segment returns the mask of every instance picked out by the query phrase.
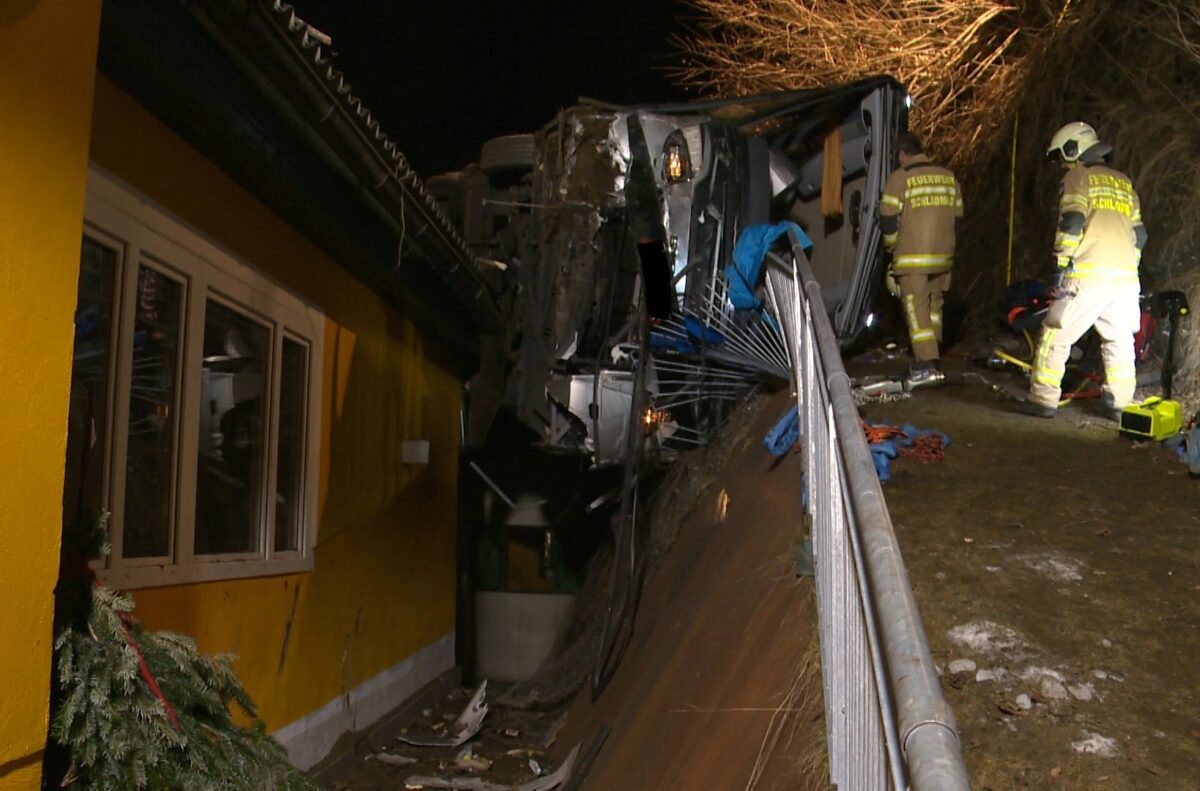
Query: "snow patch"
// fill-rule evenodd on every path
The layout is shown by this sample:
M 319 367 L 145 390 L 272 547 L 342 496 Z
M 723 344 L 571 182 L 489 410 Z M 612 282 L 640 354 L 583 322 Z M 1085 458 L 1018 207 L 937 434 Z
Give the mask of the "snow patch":
M 1048 700 L 1064 700 L 1068 698 L 1069 694 L 1065 676 L 1060 672 L 1051 668 L 1036 666 L 1031 666 L 1023 670 L 1020 676 L 1022 680 L 1031 682 L 1040 683 L 1041 697 Z
M 1068 686 L 1068 690 L 1073 697 L 1080 701 L 1086 702 L 1092 700 L 1095 696 L 1095 689 L 1093 685 L 1087 682 Z
M 979 621 L 955 626 L 947 632 L 948 639 L 954 643 L 975 653 L 994 654 L 1007 650 L 1023 648 L 1027 645 L 1020 634 L 1012 628 L 989 621 Z
M 1065 555 L 1055 553 L 1046 555 L 1030 555 L 1019 558 L 1025 566 L 1043 576 L 1058 582 L 1077 582 L 1082 580 L 1082 574 L 1083 562 Z
M 1065 700 L 1068 696 L 1068 689 L 1062 682 L 1049 678 L 1043 678 L 1041 690 L 1043 697 L 1050 700 Z
M 949 667 L 950 673 L 965 673 L 975 671 L 977 666 L 973 660 L 969 659 L 957 659 L 950 662 Z
M 1096 733 L 1084 731 L 1084 739 L 1072 743 L 1072 749 L 1077 753 L 1082 754 L 1095 755 L 1100 757 L 1113 758 L 1120 754 L 1119 744 L 1116 739 L 1106 737 Z
M 1060 671 L 1050 668 L 1038 666 L 1029 666 L 1022 671 L 1020 675 L 1021 679 L 1027 681 L 1037 681 L 1048 678 L 1061 682 L 1065 682 L 1066 678 Z

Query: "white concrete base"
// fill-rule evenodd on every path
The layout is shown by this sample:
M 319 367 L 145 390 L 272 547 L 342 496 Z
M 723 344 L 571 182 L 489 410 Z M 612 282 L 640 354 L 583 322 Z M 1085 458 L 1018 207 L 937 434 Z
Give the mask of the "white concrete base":
M 338 738 L 345 733 L 365 729 L 376 722 L 425 685 L 452 667 L 454 663 L 455 636 L 452 632 L 302 718 L 283 727 L 273 735 L 285 747 L 292 763 L 300 769 L 308 770 L 329 754 Z
M 476 596 L 477 671 L 480 677 L 504 681 L 519 681 L 531 678 L 546 659 L 551 656 L 569 622 L 574 595 L 498 592 L 478 592 Z

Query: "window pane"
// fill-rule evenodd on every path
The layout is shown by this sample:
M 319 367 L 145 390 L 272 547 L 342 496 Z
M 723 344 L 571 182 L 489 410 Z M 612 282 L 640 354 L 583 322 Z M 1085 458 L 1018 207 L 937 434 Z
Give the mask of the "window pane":
M 170 538 L 175 520 L 172 513 L 176 415 L 180 345 L 180 322 L 184 287 L 181 282 L 145 265 L 140 265 L 138 273 L 133 345 L 125 487 L 122 554 L 125 558 L 166 556 L 171 551 Z
M 75 334 L 70 396 L 63 510 L 64 525 L 74 528 L 80 519 L 93 519 L 104 505 L 103 481 L 111 358 L 112 318 L 117 252 L 95 240 L 84 236 L 82 246 L 77 305 L 75 316 Z
M 265 435 L 264 400 L 269 343 L 268 328 L 211 299 L 207 302 L 204 335 L 195 531 L 195 553 L 201 554 L 256 552 L 260 547 L 263 507 L 263 478 Z
M 279 551 L 292 551 L 300 548 L 299 526 L 302 518 L 303 487 L 305 447 L 307 376 L 307 349 L 301 344 L 286 338 L 282 342 L 281 385 L 279 400 L 279 421 L 276 476 L 277 475 L 274 550 Z

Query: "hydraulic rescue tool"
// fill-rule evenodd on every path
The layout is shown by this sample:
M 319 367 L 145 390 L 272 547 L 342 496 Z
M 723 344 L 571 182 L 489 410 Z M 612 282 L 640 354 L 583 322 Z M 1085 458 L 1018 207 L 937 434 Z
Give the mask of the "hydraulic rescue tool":
M 1150 298 L 1151 313 L 1158 318 L 1170 317 L 1170 327 L 1167 346 L 1161 376 L 1164 396 L 1150 398 L 1140 403 L 1131 404 L 1121 411 L 1119 432 L 1124 436 L 1160 441 L 1178 433 L 1183 428 L 1183 409 L 1180 402 L 1171 400 L 1172 385 L 1175 368 L 1174 356 L 1178 325 L 1189 310 L 1185 294 L 1177 289 L 1154 293 Z

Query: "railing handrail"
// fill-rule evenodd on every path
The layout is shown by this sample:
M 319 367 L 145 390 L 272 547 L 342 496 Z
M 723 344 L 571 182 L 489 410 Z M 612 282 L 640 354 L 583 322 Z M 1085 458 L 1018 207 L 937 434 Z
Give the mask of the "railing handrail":
M 841 491 L 850 512 L 846 517 L 856 556 L 867 637 L 872 644 L 877 685 L 884 682 L 878 666 L 881 654 L 887 689 L 877 689 L 881 718 L 895 717 L 893 736 L 887 740 L 898 743 L 911 787 L 915 791 L 964 791 L 970 789 L 954 716 L 944 697 L 884 496 L 861 428 L 861 421 L 841 357 L 840 348 L 821 297 L 821 291 L 795 234 L 789 234 L 793 250 L 793 282 L 797 310 L 804 303 L 833 427 L 830 437 L 837 450 Z M 893 785 L 902 783 L 903 773 L 890 766 Z M 894 762 L 897 744 L 890 744 L 891 762 Z M 801 339 L 788 339 L 797 348 Z

